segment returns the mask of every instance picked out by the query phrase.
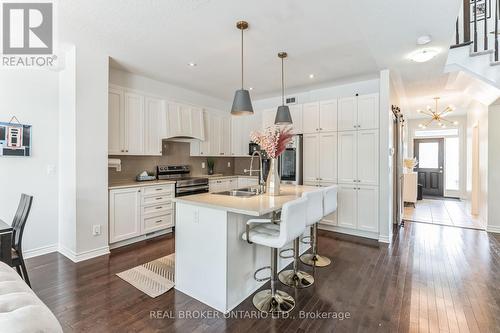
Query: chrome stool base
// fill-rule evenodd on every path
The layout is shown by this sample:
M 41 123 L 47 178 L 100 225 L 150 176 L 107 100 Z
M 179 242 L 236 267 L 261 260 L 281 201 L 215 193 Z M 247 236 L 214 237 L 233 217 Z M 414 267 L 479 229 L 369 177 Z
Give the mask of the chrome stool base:
M 298 288 L 305 288 L 311 286 L 314 282 L 314 277 L 306 272 L 302 271 L 297 271 L 295 273 L 293 269 L 291 270 L 282 271 L 278 276 L 279 280 L 284 284 L 291 287 Z
M 254 295 L 253 300 L 253 304 L 259 311 L 264 312 L 277 314 L 284 313 L 289 313 L 295 306 L 295 301 L 292 296 L 285 292 L 278 290 L 275 291 L 275 295 L 273 297 L 271 289 L 267 289 L 259 292 Z
M 300 258 L 301 261 L 305 264 L 311 266 L 319 267 L 323 267 L 327 266 L 331 264 L 331 260 L 328 257 L 322 256 L 318 254 L 303 254 Z

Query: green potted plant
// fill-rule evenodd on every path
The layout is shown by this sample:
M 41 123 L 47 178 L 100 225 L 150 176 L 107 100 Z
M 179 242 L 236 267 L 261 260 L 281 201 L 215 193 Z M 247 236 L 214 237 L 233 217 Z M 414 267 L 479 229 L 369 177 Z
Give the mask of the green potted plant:
M 209 175 L 213 175 L 214 174 L 215 160 L 214 158 L 208 157 L 207 159 L 207 163 L 208 173 Z

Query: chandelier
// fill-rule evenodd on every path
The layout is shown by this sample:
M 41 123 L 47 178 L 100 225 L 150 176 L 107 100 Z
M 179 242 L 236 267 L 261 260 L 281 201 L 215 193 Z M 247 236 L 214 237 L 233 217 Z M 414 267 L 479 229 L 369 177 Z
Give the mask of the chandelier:
M 425 128 L 435 121 L 441 128 L 446 128 L 446 125 L 458 125 L 458 121 L 451 121 L 443 118 L 455 110 L 455 108 L 451 106 L 448 106 L 441 111 L 438 111 L 438 102 L 441 97 L 434 97 L 435 103 L 435 107 L 434 111 L 430 106 L 427 106 L 425 110 L 419 109 L 416 111 L 419 113 L 431 117 L 428 121 L 419 124 L 418 126 L 421 128 Z

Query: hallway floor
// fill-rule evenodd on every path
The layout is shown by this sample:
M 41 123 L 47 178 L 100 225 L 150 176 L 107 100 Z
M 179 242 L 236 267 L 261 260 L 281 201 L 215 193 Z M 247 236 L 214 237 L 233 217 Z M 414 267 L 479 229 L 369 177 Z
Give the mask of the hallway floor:
M 424 199 L 417 202 L 416 207 L 410 206 L 404 208 L 403 219 L 409 221 L 429 223 L 434 224 L 485 230 L 479 218 L 470 214 L 470 204 L 468 201 L 443 199 Z
M 315 276 L 315 284 L 309 288 L 295 290 L 279 284 L 279 288 L 288 292 L 297 300 L 296 307 L 287 318 L 256 317 L 251 295 L 226 318 L 222 315 L 203 318 L 180 317 L 186 309 L 210 314 L 211 308 L 174 289 L 156 298 L 151 298 L 119 278 L 114 274 L 174 252 L 174 237 L 168 235 L 115 250 L 111 254 L 75 264 L 60 254 L 54 253 L 29 259 L 27 264 L 34 291 L 52 310 L 63 326 L 65 332 L 179 332 L 262 332 L 312 332 L 402 332 L 450 332 L 500 332 L 500 289 L 497 284 L 500 279 L 500 236 L 482 231 L 420 223 L 407 223 L 404 228 L 396 229 L 390 246 L 324 231 L 319 232 L 319 252 L 332 258 L 332 265 L 322 268 L 302 267 Z M 350 314 L 349 318 L 318 318 L 318 314 Z M 164 317 L 152 316 L 160 311 Z

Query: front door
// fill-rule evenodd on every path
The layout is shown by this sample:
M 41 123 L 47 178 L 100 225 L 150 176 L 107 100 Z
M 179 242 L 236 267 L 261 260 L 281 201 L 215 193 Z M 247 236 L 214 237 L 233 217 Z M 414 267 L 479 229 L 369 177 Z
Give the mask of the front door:
M 422 185 L 423 189 L 423 195 L 436 196 L 443 196 L 444 188 L 443 184 L 444 174 L 444 138 L 439 138 L 435 139 L 414 139 L 414 152 L 418 162 L 417 168 L 418 176 L 418 184 Z

